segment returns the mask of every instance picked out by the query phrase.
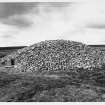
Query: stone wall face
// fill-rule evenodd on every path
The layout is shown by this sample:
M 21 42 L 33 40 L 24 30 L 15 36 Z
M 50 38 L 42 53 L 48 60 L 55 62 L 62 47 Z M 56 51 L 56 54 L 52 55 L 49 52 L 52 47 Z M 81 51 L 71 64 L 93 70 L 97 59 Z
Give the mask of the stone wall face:
M 16 67 L 22 71 L 30 71 L 35 72 L 35 71 L 39 72 L 48 71 L 69 71 L 70 69 L 77 68 L 81 68 L 88 69 L 98 67 L 96 68 L 101 67 L 101 65 L 105 63 L 105 58 L 103 53 L 97 49 L 91 48 L 84 44 L 76 42 L 63 40 L 52 40 L 48 41 L 44 41 L 33 45 L 29 47 L 24 48 L 15 52 L 12 54 L 5 57 L 1 59 L 2 62 L 6 60 L 7 62 L 10 62 L 11 59 L 14 59 L 15 61 L 15 65 L 21 65 L 19 66 L 14 66 Z M 9 64 L 11 63 L 7 63 Z

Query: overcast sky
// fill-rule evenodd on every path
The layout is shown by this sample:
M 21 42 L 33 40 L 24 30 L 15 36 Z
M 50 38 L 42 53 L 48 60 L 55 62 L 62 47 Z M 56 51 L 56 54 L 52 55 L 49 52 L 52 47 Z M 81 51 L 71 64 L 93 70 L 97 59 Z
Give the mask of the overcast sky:
M 76 41 L 82 42 L 88 44 L 105 44 L 105 0 L 91 0 L 78 2 L 78 0 L 73 2 L 74 1 L 72 0 L 72 2 L 35 2 L 25 3 L 27 2 L 15 3 L 17 2 L 11 3 L 0 3 L 0 47 L 11 46 L 31 45 L 37 42 L 44 40 L 63 39 L 71 40 Z

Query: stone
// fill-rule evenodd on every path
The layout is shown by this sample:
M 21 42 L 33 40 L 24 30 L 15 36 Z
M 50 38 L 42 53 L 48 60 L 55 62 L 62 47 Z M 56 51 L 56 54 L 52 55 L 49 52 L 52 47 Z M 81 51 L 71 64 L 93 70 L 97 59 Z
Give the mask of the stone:
M 101 51 L 97 49 L 91 48 L 85 44 L 78 42 L 66 40 L 49 40 L 47 41 L 43 41 L 35 44 L 31 46 L 26 47 L 10 54 L 10 55 L 5 56 L 4 58 L 0 59 L 1 62 L 5 61 L 7 62 L 6 65 L 10 65 L 11 63 L 10 64 L 11 59 L 14 59 L 15 61 L 15 65 L 19 65 L 19 69 L 26 72 L 30 70 L 30 71 L 34 72 L 53 71 L 65 71 L 65 72 L 70 70 L 71 69 L 78 68 L 88 69 L 88 71 L 91 67 L 91 69 L 95 67 L 97 68 L 101 66 L 104 62 L 105 63 L 104 55 Z M 18 66 L 14 66 L 17 67 L 18 69 Z M 71 68 L 69 69 L 67 68 Z

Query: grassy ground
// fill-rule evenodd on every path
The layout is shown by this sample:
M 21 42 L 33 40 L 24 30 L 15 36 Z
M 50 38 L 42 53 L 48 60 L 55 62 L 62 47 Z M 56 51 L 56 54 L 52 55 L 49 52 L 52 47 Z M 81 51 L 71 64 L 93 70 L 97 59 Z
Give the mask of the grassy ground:
M 95 69 L 94 71 L 90 71 L 84 70 L 79 70 L 74 72 L 62 73 L 50 73 L 46 75 L 41 75 L 37 76 L 33 74 L 29 73 L 15 74 L 11 74 L 4 72 L 0 72 L 0 101 L 3 102 L 44 102 L 68 102 L 66 101 L 73 102 L 95 102 L 99 101 L 101 102 L 105 102 L 105 73 L 104 69 L 98 70 L 100 69 Z

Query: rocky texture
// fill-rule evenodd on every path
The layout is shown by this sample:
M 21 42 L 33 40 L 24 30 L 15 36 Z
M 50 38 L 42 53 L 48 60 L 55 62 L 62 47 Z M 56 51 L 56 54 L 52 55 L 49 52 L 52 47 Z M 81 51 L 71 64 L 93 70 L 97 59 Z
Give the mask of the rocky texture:
M 27 46 L 16 46 L 14 47 L 0 47 L 0 58 L 1 58 L 12 53 L 12 52 L 16 52 L 16 51 L 25 47 Z
M 15 61 L 15 65 L 14 67 L 19 70 L 22 71 L 42 72 L 47 71 L 70 71 L 71 69 L 78 68 L 89 69 L 89 70 L 93 68 L 99 68 L 103 65 L 105 61 L 104 60 L 104 54 L 100 51 L 97 49 L 92 48 L 84 44 L 78 42 L 63 40 L 50 40 L 48 41 L 43 41 L 39 43 L 37 43 L 31 46 L 23 48 L 23 49 L 18 50 L 18 51 L 11 54 L 1 59 L 1 62 L 5 62 L 6 65 L 11 65 L 11 59 L 14 59 Z

